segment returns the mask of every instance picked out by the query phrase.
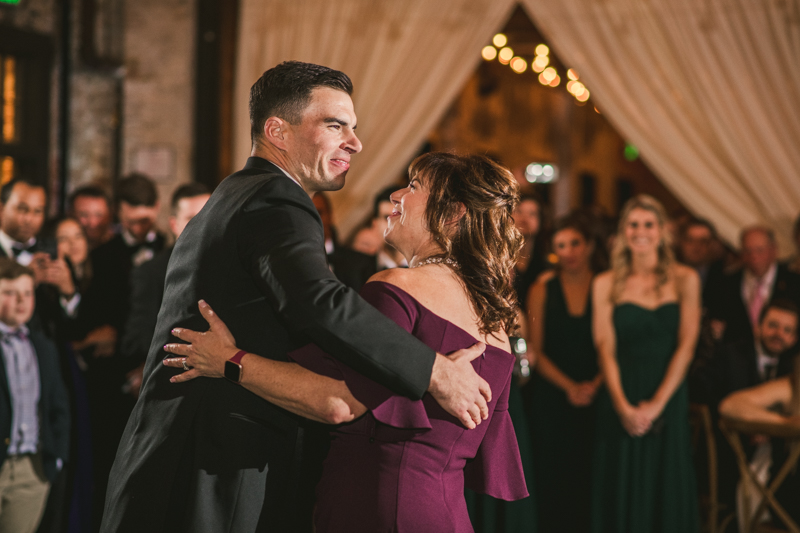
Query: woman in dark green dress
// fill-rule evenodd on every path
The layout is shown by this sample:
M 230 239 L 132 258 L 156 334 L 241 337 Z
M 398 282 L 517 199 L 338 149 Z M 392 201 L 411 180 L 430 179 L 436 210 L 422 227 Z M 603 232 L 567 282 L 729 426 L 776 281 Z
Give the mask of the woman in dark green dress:
M 612 257 L 612 269 L 596 277 L 593 289 L 593 331 L 606 388 L 598 397 L 595 448 L 591 531 L 595 533 L 691 533 L 700 530 L 688 417 L 688 397 L 685 375 L 693 356 L 700 322 L 700 281 L 695 271 L 674 261 L 664 226 L 666 219 L 663 207 L 651 197 L 642 195 L 631 199 L 624 207 Z
M 553 249 L 558 258 L 558 268 L 556 272 L 543 275 L 531 289 L 528 301 L 532 347 L 537 356 L 537 364 L 528 405 L 534 450 L 534 476 L 540 489 L 536 494 L 540 531 L 549 533 L 588 531 L 590 520 L 590 481 L 594 418 L 594 397 L 601 383 L 591 329 L 591 305 L 590 289 L 595 270 L 596 241 L 585 218 L 572 214 L 556 223 L 552 241 Z

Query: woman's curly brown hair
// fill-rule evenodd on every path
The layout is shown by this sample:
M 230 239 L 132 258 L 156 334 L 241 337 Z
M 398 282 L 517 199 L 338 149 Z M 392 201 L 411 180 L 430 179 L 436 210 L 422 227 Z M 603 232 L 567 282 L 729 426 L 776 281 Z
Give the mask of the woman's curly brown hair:
M 409 167 L 409 178 L 419 180 L 429 191 L 426 209 L 427 224 L 433 238 L 445 251 L 440 256 L 454 259 L 478 318 L 481 334 L 497 333 L 501 328 L 511 333 L 516 324 L 518 303 L 512 283 L 513 270 L 522 245 L 522 238 L 513 221 L 512 213 L 519 200 L 518 184 L 510 171 L 486 157 L 478 155 L 463 156 L 447 153 L 435 152 L 419 156 Z

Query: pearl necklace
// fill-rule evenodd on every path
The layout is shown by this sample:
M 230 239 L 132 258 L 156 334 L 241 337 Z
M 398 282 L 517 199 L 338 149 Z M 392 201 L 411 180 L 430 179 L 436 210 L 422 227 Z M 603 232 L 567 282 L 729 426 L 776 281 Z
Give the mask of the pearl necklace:
M 447 257 L 430 257 L 419 262 L 414 266 L 408 268 L 416 268 L 427 265 L 432 264 L 445 264 L 455 269 L 460 268 L 457 262 L 451 258 Z

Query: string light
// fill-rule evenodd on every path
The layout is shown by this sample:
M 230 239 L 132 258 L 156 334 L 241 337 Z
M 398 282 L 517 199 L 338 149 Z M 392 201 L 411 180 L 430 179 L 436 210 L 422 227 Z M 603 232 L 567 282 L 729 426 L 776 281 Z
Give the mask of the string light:
M 567 70 L 567 75 L 570 80 L 574 80 L 575 81 L 579 80 L 579 75 L 577 71 L 571 68 Z
M 534 60 L 531 67 L 535 72 L 542 72 L 546 68 L 550 61 L 548 56 L 537 56 Z
M 513 50 L 509 47 L 503 47 L 499 52 L 499 61 L 503 64 L 508 64 L 514 56 Z
M 557 87 L 560 83 L 561 79 L 560 76 L 556 75 L 556 77 L 552 80 L 550 81 L 549 86 L 553 87 Z
M 549 53 L 549 47 L 544 44 L 540 44 L 535 47 L 535 52 L 537 56 L 547 56 Z
M 510 63 L 511 68 L 516 72 L 522 74 L 527 68 L 527 61 L 522 58 L 517 56 L 512 59 Z
M 495 34 L 492 40 L 493 44 L 498 48 L 502 48 L 503 47 L 507 44 L 508 40 L 506 35 L 502 33 Z
M 552 67 L 547 67 L 542 73 L 542 75 L 547 82 L 548 84 L 557 77 L 557 71 Z
M 482 50 L 481 54 L 484 60 L 488 61 L 492 61 L 496 58 L 498 53 L 496 48 L 490 45 L 486 45 Z

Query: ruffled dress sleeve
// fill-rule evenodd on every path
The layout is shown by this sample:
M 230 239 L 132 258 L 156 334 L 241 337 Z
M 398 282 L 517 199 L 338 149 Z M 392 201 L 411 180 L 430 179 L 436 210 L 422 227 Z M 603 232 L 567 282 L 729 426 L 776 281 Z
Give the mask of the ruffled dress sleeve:
M 387 388 L 363 376 L 325 352 L 312 343 L 290 353 L 289 357 L 302 366 L 316 373 L 344 381 L 355 398 L 367 407 L 377 421 L 394 428 L 413 430 L 414 433 L 432 429 L 422 401 L 417 401 L 395 394 Z M 411 334 L 414 330 L 420 315 L 419 304 L 403 291 L 389 284 L 378 282 L 370 282 L 365 285 L 360 294 L 369 303 Z M 403 353 L 395 356 L 402 357 Z
M 507 501 L 519 500 L 529 495 L 526 485 L 515 431 L 508 410 L 511 375 L 510 371 L 508 379 L 492 414 L 488 428 L 474 459 L 468 462 L 464 471 L 466 487 L 474 491 Z

